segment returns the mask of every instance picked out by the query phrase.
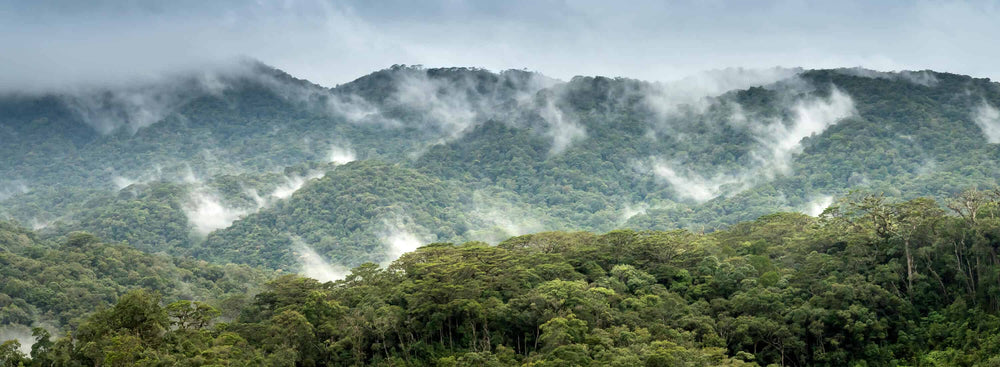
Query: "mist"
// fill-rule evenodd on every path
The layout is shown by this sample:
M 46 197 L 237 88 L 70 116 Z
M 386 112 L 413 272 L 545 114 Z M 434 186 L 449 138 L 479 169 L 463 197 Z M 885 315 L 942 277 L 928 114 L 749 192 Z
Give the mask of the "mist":
M 983 100 L 973 113 L 973 120 L 981 130 L 987 141 L 991 144 L 996 144 L 1000 143 L 1000 110 L 999 110 L 984 100 Z
M 396 218 L 383 220 L 383 229 L 380 235 L 380 241 L 385 245 L 384 259 L 381 264 L 384 267 L 388 266 L 394 261 L 406 253 L 414 251 L 423 244 L 431 242 L 422 239 L 416 235 L 406 223 L 406 218 L 398 217 Z
M 275 188 L 273 192 L 269 196 L 280 200 L 289 198 L 293 194 L 304 186 L 310 180 L 321 178 L 326 174 L 322 172 L 316 171 L 303 176 L 293 175 L 284 177 L 284 183 Z
M 214 63 L 198 69 L 169 71 L 151 78 L 128 81 L 117 81 L 113 79 L 81 85 L 73 85 L 53 86 L 46 89 L 24 89 L 16 92 L 20 94 L 52 94 L 56 96 L 85 123 L 101 134 L 108 134 L 122 129 L 133 134 L 137 131 L 163 120 L 187 102 L 200 97 L 213 95 L 219 96 L 237 80 L 250 77 L 261 78 L 260 67 L 255 61 L 239 58 L 233 58 L 225 62 Z
M 746 177 L 720 173 L 708 178 L 688 169 L 674 168 L 679 164 L 664 162 L 653 158 L 651 165 L 652 173 L 658 178 L 664 180 L 679 197 L 701 203 L 712 199 L 724 193 L 723 186 L 736 185 L 742 190 L 750 185 Z
M 733 90 L 740 90 L 755 86 L 767 85 L 794 77 L 803 71 L 801 68 L 788 68 L 774 67 L 758 69 L 731 68 L 703 71 L 672 81 L 652 83 L 648 90 L 643 91 L 643 101 L 645 105 L 655 112 L 662 118 L 672 117 L 683 111 L 692 110 L 696 113 L 704 113 L 712 101 L 705 97 L 714 97 Z
M 769 1 L 753 5 L 724 2 L 671 3 L 642 1 L 628 3 L 511 1 L 500 4 L 459 1 L 434 1 L 420 6 L 398 3 L 388 6 L 353 0 L 332 3 L 320 1 L 197 2 L 182 0 L 169 6 L 111 1 L 76 5 L 63 2 L 10 2 L 0 7 L 0 47 L 8 52 L 0 59 L 0 85 L 18 90 L 106 80 L 135 80 L 181 68 L 216 63 L 234 55 L 245 55 L 267 61 L 294 74 L 330 86 L 350 81 L 375 67 L 401 63 L 439 66 L 476 65 L 498 70 L 531 66 L 546 74 L 565 79 L 577 75 L 624 75 L 649 80 L 671 80 L 701 70 L 739 66 L 760 68 L 787 65 L 822 68 L 858 65 L 885 70 L 936 69 L 997 78 L 994 62 L 1000 52 L 984 47 L 999 30 L 1000 9 L 985 2 L 851 2 L 847 4 L 805 4 Z
M 515 201 L 517 198 L 507 198 L 504 192 L 494 192 L 486 190 L 476 190 L 472 196 L 472 208 L 466 214 L 469 219 L 468 227 L 473 228 L 469 239 L 495 244 L 514 236 L 543 231 L 552 227 L 545 225 L 549 222 L 545 216 L 544 211 L 535 211 L 527 204 Z
M 754 153 L 755 157 L 765 169 L 762 172 L 772 177 L 775 173 L 789 173 L 792 157 L 801 151 L 801 141 L 805 138 L 820 134 L 828 128 L 844 119 L 857 114 L 853 100 L 850 96 L 833 86 L 829 98 L 818 97 L 804 99 L 796 102 L 791 108 L 793 115 L 792 121 L 774 121 L 768 124 L 758 124 L 753 127 L 758 143 L 764 148 Z
M 587 136 L 586 130 L 556 106 L 552 100 L 548 99 L 545 105 L 540 111 L 541 116 L 546 122 L 548 128 L 546 132 L 547 136 L 552 139 L 552 145 L 548 155 L 556 155 L 561 153 L 567 149 L 572 143 L 585 139 Z
M 17 324 L 9 324 L 7 325 L 0 326 L 0 344 L 8 340 L 14 340 L 18 341 L 20 345 L 19 350 L 22 353 L 26 355 L 30 354 L 31 348 L 34 344 L 35 340 L 32 334 L 30 327 Z
M 342 280 L 350 273 L 350 270 L 343 266 L 330 264 L 311 247 L 298 237 L 292 237 L 292 242 L 300 264 L 300 274 L 307 277 L 323 282 L 328 282 Z
M 669 161 L 658 157 L 652 157 L 646 161 L 635 163 L 637 171 L 651 174 L 669 186 L 679 198 L 701 203 L 723 195 L 733 194 L 744 190 L 755 184 L 771 180 L 780 175 L 791 174 L 793 158 L 802 152 L 802 140 L 821 134 L 831 126 L 857 114 L 853 99 L 835 86 L 831 86 L 829 96 L 812 96 L 797 98 L 788 102 L 782 108 L 788 111 L 789 118 L 772 118 L 745 114 L 739 105 L 729 101 L 717 101 L 713 103 L 730 103 L 733 111 L 728 122 L 738 128 L 746 128 L 753 138 L 750 154 L 753 164 L 732 168 L 716 168 L 717 172 L 709 174 L 711 167 L 690 167 L 682 161 L 674 160 Z M 793 78 L 790 82 L 794 87 L 798 82 Z
M 337 145 L 332 145 L 329 151 L 327 161 L 337 165 L 341 165 L 355 161 L 357 159 L 356 155 L 354 151 L 348 147 L 341 146 Z
M 827 195 L 822 195 L 824 196 L 819 196 L 812 199 L 804 206 L 801 211 L 805 214 L 815 217 L 820 216 L 833 202 L 833 196 Z
M 913 71 L 905 70 L 897 72 L 889 72 L 879 71 L 857 67 L 853 68 L 841 68 L 834 70 L 842 74 L 868 78 L 872 78 L 894 80 L 899 80 L 918 85 L 928 87 L 935 87 L 938 83 L 938 78 L 928 71 Z
M 236 220 L 250 213 L 250 210 L 227 207 L 220 197 L 214 194 L 199 189 L 190 194 L 189 201 L 184 208 L 189 221 L 193 227 L 194 233 L 203 238 L 213 231 L 228 227 Z
M 17 195 L 24 194 L 30 192 L 30 188 L 23 181 L 17 180 L 12 181 L 0 181 L 0 201 L 3 201 Z
M 618 223 L 620 225 L 625 223 L 633 217 L 646 214 L 649 208 L 649 204 L 645 203 L 640 203 L 636 204 L 627 204 L 623 206 L 622 213 Z
M 192 175 L 188 179 L 192 189 L 183 208 L 195 234 L 203 238 L 213 231 L 229 227 L 234 221 L 273 205 L 278 201 L 287 199 L 300 189 L 311 180 L 322 178 L 326 173 L 319 171 L 312 171 L 303 176 L 297 175 L 283 176 L 283 182 L 276 186 L 274 190 L 264 196 L 260 195 L 256 190 L 248 189 L 244 193 L 254 201 L 255 205 L 250 207 L 229 205 L 219 194 L 212 191 L 199 179 Z

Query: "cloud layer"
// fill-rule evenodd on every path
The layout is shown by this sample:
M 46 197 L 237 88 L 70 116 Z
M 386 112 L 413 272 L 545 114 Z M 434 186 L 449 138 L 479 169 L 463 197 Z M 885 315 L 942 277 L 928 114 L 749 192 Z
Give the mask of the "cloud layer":
M 998 78 L 995 65 L 1000 49 L 984 47 L 1000 32 L 1000 6 L 990 1 L 939 2 L 852 1 L 833 4 L 776 0 L 752 3 L 732 1 L 688 2 L 639 1 L 626 3 L 591 1 L 528 1 L 488 2 L 441 0 L 420 3 L 314 0 L 249 2 L 230 0 L 207 2 L 183 0 L 161 3 L 110 0 L 84 3 L 66 0 L 44 0 L 28 2 L 0 1 L 0 86 L 19 90 L 82 83 L 144 79 L 179 69 L 199 69 L 240 54 L 257 58 L 302 77 L 328 86 L 343 83 L 376 69 L 398 63 L 438 66 L 479 66 L 496 70 L 527 67 L 565 80 L 574 75 L 628 76 L 648 80 L 672 80 L 702 70 L 737 66 L 759 68 L 778 66 L 826 67 L 861 66 L 878 69 L 934 69 Z
M 994 144 L 1000 143 L 1000 111 L 985 101 L 982 101 L 980 105 L 973 111 L 973 120 L 980 128 L 989 143 Z
M 754 164 L 737 169 L 705 175 L 703 167 L 686 167 L 685 162 L 669 161 L 654 157 L 646 162 L 638 163 L 637 171 L 650 173 L 668 184 L 679 198 L 699 202 L 704 202 L 723 195 L 736 193 L 756 184 L 791 172 L 793 157 L 801 152 L 803 139 L 823 133 L 826 129 L 843 120 L 857 114 L 853 98 L 832 85 L 828 96 L 815 96 L 798 98 L 782 108 L 788 111 L 788 118 L 764 118 L 744 115 L 737 104 L 729 123 L 748 129 L 754 140 L 750 153 L 753 158 Z

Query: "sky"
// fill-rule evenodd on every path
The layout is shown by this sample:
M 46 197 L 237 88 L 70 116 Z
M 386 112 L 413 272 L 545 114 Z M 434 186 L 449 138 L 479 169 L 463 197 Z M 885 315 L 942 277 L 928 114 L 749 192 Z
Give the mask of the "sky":
M 250 57 L 316 83 L 331 87 L 394 64 L 480 67 L 492 70 L 527 69 L 565 80 L 575 75 L 621 76 L 656 81 L 670 81 L 702 71 L 729 68 L 803 67 L 807 68 L 864 67 L 883 71 L 932 69 L 1000 80 L 1000 1 L 957 2 L 931 1 L 589 1 L 504 0 L 496 1 L 431 0 L 427 1 L 388 0 L 332 1 L 316 0 L 250 1 L 34 0 L 0 0 L 0 91 L 45 90 L 81 85 L 124 82 L 168 76 L 172 73 L 224 67 L 239 57 Z

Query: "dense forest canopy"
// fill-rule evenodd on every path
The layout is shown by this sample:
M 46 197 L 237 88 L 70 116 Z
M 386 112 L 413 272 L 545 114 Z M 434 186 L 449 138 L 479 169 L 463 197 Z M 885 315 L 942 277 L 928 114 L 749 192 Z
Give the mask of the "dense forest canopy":
M 494 244 L 510 236 L 548 230 L 610 231 L 617 228 L 713 230 L 780 210 L 817 214 L 831 201 L 857 188 L 901 199 L 931 197 L 941 200 L 970 187 L 991 188 L 997 181 L 1000 85 L 987 80 L 931 71 L 886 73 L 862 69 L 804 70 L 800 69 L 726 70 L 697 79 L 655 83 L 623 78 L 577 77 L 564 82 L 526 71 L 493 72 L 474 68 L 426 68 L 397 65 L 332 88 L 324 88 L 251 60 L 229 70 L 136 86 L 0 96 L 0 182 L 0 216 L 55 237 L 82 230 L 147 251 L 283 268 L 297 265 L 291 238 L 299 238 L 331 261 L 349 267 L 368 261 L 387 262 L 393 237 L 411 237 L 422 243 L 480 241 Z
M 673 82 L 580 76 L 563 82 L 533 72 L 395 65 L 329 89 L 254 61 L 231 68 L 142 84 L 0 95 L 0 340 L 0 365 L 532 365 L 999 365 L 1000 262 L 999 258 L 1000 85 L 987 79 L 929 71 L 881 72 L 863 69 L 731 69 Z
M 36 327 L 30 352 L 19 352 L 15 341 L 0 348 L 0 361 L 12 365 L 262 365 L 564 366 L 871 365 L 994 365 L 1000 352 L 1000 261 L 996 250 L 1000 233 L 1000 192 L 967 191 L 943 205 L 926 198 L 894 203 L 882 196 L 857 194 L 833 204 L 819 219 L 798 213 L 777 213 L 710 233 L 617 230 L 600 235 L 584 232 L 547 232 L 510 238 L 495 246 L 480 242 L 428 244 L 383 267 L 370 263 L 354 268 L 343 280 L 323 282 L 290 274 L 273 278 L 251 299 L 191 301 L 192 295 L 171 293 L 172 288 L 141 285 L 80 320 L 73 331 L 60 336 Z M 32 232 L 7 225 L 3 230 L 3 262 L 18 261 L 18 252 L 32 252 Z M 75 235 L 61 247 L 99 246 L 91 236 Z M 192 276 L 219 271 L 218 276 L 231 277 L 233 269 L 206 268 Z M 114 262 L 126 255 L 104 251 L 103 259 Z M 69 272 L 75 265 L 51 265 Z

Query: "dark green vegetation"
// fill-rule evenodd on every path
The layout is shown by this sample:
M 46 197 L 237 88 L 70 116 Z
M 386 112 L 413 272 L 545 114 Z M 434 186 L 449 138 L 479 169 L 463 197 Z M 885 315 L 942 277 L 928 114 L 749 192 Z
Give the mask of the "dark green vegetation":
M 67 237 L 52 241 L 40 240 L 36 233 L 0 221 L 0 289 L 0 325 L 38 325 L 75 327 L 83 317 L 97 306 L 112 303 L 130 290 L 143 289 L 157 292 L 174 299 L 204 299 L 237 310 L 253 291 L 271 275 L 243 265 L 216 265 L 203 261 L 148 254 L 126 245 L 102 243 L 98 238 L 86 233 L 72 233 Z
M 934 200 L 918 199 L 893 205 L 880 196 L 855 196 L 834 206 L 820 219 L 796 213 L 773 214 L 709 234 L 621 230 L 604 234 L 549 232 L 511 238 L 494 247 L 480 242 L 430 244 L 404 256 L 385 269 L 370 264 L 357 267 L 345 280 L 326 283 L 290 275 L 273 279 L 234 319 L 218 320 L 219 311 L 207 303 L 180 301 L 149 291 L 133 291 L 122 297 L 115 306 L 92 313 L 71 335 L 53 338 L 40 329 L 30 358 L 8 350 L 0 352 L 0 362 L 24 361 L 25 365 L 267 365 L 551 366 L 882 365 L 960 366 L 995 365 L 1000 351 L 1000 256 L 1000 193 L 968 191 L 948 204 L 950 215 Z
M 254 62 L 205 80 L 197 77 L 153 85 L 37 96 L 7 96 L 0 99 L 0 214 L 53 236 L 83 230 L 148 251 L 285 268 L 296 264 L 289 237 L 299 237 L 334 262 L 350 266 L 382 260 L 386 234 L 400 227 L 424 242 L 484 240 L 493 243 L 512 235 L 545 230 L 715 229 L 777 211 L 805 211 L 814 203 L 858 188 L 904 199 L 926 196 L 941 199 L 969 187 L 989 188 L 998 183 L 1000 151 L 975 123 L 977 107 L 1000 105 L 1000 86 L 987 80 L 935 72 L 877 73 L 860 70 L 785 71 L 771 83 L 696 99 L 697 90 L 620 78 L 579 77 L 564 83 L 519 70 L 496 73 L 470 68 L 428 69 L 396 66 L 328 90 Z M 326 173 L 291 200 L 255 201 L 254 193 L 264 198 L 288 178 L 302 178 Z M 193 215 L 200 197 L 210 197 L 228 220 L 207 224 Z M 345 162 L 350 155 L 365 162 L 334 167 L 329 161 Z
M 408 365 L 660 365 L 781 364 L 792 365 L 995 364 L 1000 264 L 997 259 L 996 196 L 986 192 L 1000 183 L 1000 146 L 990 129 L 1000 130 L 1000 83 L 934 71 L 881 73 L 864 70 L 774 70 L 766 82 L 738 83 L 723 89 L 584 76 L 562 82 L 529 72 L 395 66 L 333 88 L 320 87 L 255 62 L 235 67 L 143 85 L 0 96 L 0 293 L 0 337 L 11 328 L 40 327 L 31 365 L 234 365 L 319 364 Z M 327 283 L 278 274 L 303 273 L 325 262 L 356 268 L 346 281 Z M 12 343 L 0 347 L 1 366 L 21 357 Z M 835 197 L 841 204 L 822 219 L 790 212 L 818 213 Z M 400 252 L 435 242 L 395 261 Z M 956 204 L 947 211 L 933 201 Z

